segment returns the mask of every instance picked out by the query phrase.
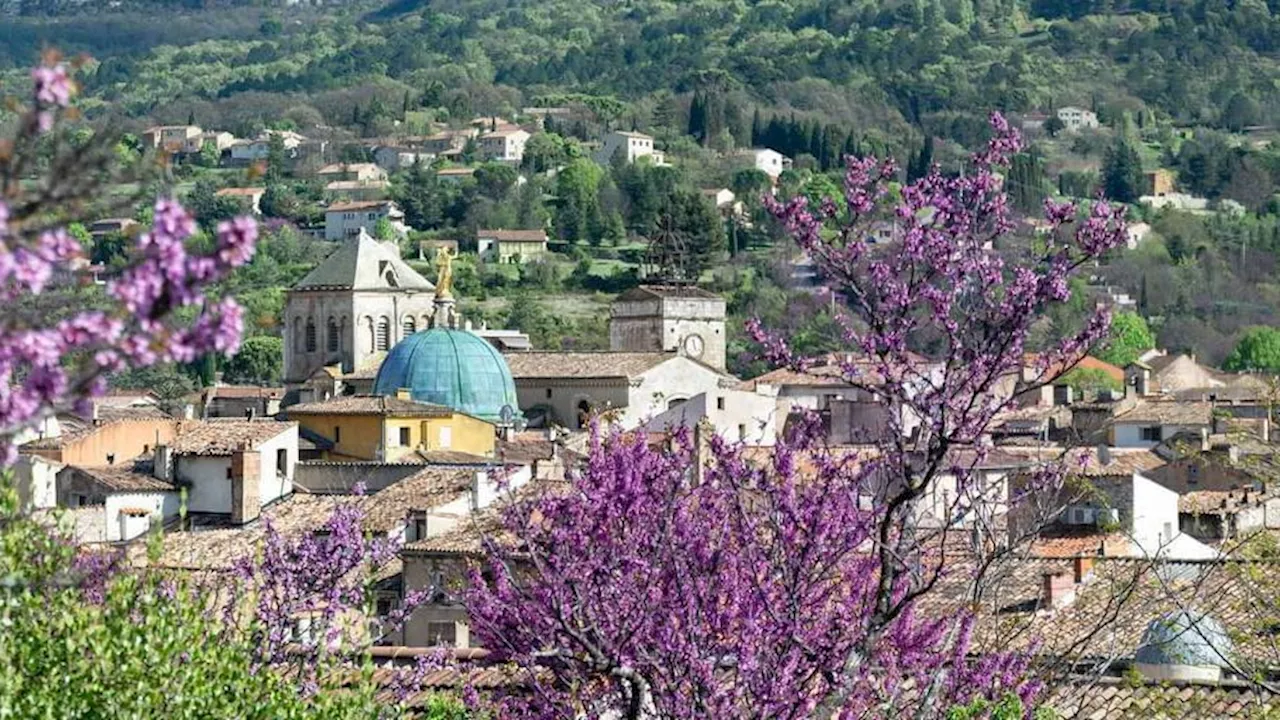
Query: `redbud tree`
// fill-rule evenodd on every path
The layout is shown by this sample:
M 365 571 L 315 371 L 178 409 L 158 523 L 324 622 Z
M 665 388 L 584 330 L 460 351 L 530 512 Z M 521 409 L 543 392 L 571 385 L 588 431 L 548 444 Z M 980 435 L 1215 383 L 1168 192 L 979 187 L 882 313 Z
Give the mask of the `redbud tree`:
M 149 539 L 144 558 L 128 557 L 121 548 L 81 548 L 55 528 L 58 512 L 39 520 L 22 511 L 7 475 L 21 433 L 47 417 L 72 410 L 84 416 L 113 373 L 163 362 L 191 362 L 208 353 L 234 354 L 241 343 L 241 310 L 233 299 L 212 297 L 217 284 L 253 256 L 258 230 L 252 218 L 236 218 L 219 224 L 210 251 L 198 254 L 189 245 L 197 226 L 190 213 L 170 198 L 155 201 L 153 225 L 137 235 L 126 262 L 108 271 L 104 288 L 80 287 L 87 252 L 66 229 L 71 223 L 92 219 L 110 182 L 116 180 L 114 142 L 106 132 L 74 143 L 60 121 L 74 119 L 72 69 L 53 56 L 33 72 L 34 92 L 22 108 L 13 140 L 0 140 L 0 330 L 0 627 L 0 716 L 33 717 L 68 716 L 342 718 L 399 717 L 429 664 L 404 673 L 388 698 L 372 681 L 368 646 L 410 612 L 419 599 L 409 596 L 395 615 L 364 627 L 372 605 L 371 573 L 394 558 L 403 539 L 367 537 L 357 500 L 338 507 L 318 534 L 285 538 L 266 521 L 262 552 L 240 559 L 233 571 L 192 578 L 157 566 L 164 553 L 158 533 Z M 457 703 L 447 700 L 444 716 L 456 717 Z
M 942 717 L 950 707 L 993 707 L 1011 696 L 1033 705 L 1038 688 L 1028 653 L 976 645 L 971 603 L 929 604 L 942 580 L 977 598 L 988 558 L 1002 549 L 1000 513 L 1020 498 L 982 472 L 988 426 L 1012 401 L 1008 380 L 1023 375 L 1030 330 L 1049 306 L 1066 301 L 1071 273 L 1124 240 L 1123 212 L 1100 201 L 1084 214 L 1071 205 L 1045 202 L 1050 232 L 1013 262 L 1004 259 L 1014 228 L 1000 175 L 1021 142 L 1001 117 L 992 116 L 993 137 L 958 178 L 938 171 L 898 189 L 894 163 L 849 157 L 841 198 L 764 202 L 834 291 L 848 353 L 831 358 L 845 381 L 886 407 L 882 430 L 857 450 L 828 448 L 815 417 L 804 419 L 765 453 L 679 431 L 662 448 L 630 435 L 599 433 L 568 489 L 514 502 L 503 512 L 508 538 L 489 540 L 486 561 L 472 570 L 466 600 L 474 639 L 501 657 L 534 669 L 533 692 L 504 699 L 503 717 L 803 718 Z M 1032 389 L 1072 366 L 1105 333 L 1109 317 L 1100 312 L 1077 334 L 1042 349 L 1024 387 Z M 747 329 L 773 363 L 805 370 L 814 360 L 795 356 L 785 339 L 752 322 Z M 1020 492 L 1052 491 L 1064 469 L 1053 465 L 1038 470 Z M 870 230 L 892 226 L 893 240 L 876 243 Z

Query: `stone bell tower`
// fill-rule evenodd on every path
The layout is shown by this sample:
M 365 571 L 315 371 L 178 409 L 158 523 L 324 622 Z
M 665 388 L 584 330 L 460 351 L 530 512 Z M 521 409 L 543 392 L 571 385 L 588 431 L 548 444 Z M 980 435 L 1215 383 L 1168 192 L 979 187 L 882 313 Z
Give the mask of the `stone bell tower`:
M 610 349 L 614 351 L 649 352 L 674 351 L 722 371 L 726 367 L 725 300 L 717 295 L 694 286 L 669 284 L 665 285 L 642 285 L 622 293 L 612 304 L 610 323 Z

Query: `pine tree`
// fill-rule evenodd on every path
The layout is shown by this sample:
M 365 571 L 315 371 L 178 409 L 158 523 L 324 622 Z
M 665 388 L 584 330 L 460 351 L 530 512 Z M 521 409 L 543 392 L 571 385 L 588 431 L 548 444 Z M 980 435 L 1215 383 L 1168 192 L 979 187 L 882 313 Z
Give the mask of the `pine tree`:
M 1141 194 L 1144 178 L 1140 159 L 1132 145 L 1122 137 L 1118 137 L 1113 145 L 1108 151 L 1104 162 L 1103 175 L 1103 184 L 1106 195 L 1110 200 L 1127 203 L 1136 202 Z

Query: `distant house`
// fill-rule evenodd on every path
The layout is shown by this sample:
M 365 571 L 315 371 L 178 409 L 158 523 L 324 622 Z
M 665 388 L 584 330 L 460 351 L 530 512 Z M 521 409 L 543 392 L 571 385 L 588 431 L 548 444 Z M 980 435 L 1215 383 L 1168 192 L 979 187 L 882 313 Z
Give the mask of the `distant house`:
M 736 196 L 733 191 L 727 188 L 707 188 L 700 191 L 702 195 L 712 202 L 717 209 L 721 209 L 734 204 Z
M 483 230 L 477 230 L 477 247 L 480 258 L 486 262 L 513 263 L 522 263 L 542 257 L 548 252 L 547 243 L 548 239 L 545 230 Z
M 455 155 L 461 152 L 469 140 L 479 137 L 479 128 L 469 127 L 468 128 L 444 130 L 422 139 L 422 148 L 424 152 L 439 156 Z
M 1128 249 L 1133 250 L 1149 235 L 1152 229 L 1150 225 L 1146 223 L 1139 222 L 1126 226 L 1126 244 Z
M 475 168 L 455 167 L 443 168 L 437 171 L 438 181 L 456 183 L 472 177 L 475 172 Z
M 1139 198 L 1139 203 L 1158 209 L 1168 207 L 1178 210 L 1196 213 L 1203 213 L 1208 212 L 1209 201 L 1207 198 L 1199 197 L 1177 192 L 1168 192 L 1163 195 L 1144 195 Z
M 410 148 L 390 145 L 383 145 L 374 149 L 373 154 L 376 165 L 387 172 L 393 172 L 413 166 L 417 161 L 427 165 L 437 157 L 431 153 L 419 151 Z
M 1066 130 L 1070 132 L 1077 132 L 1087 129 L 1095 129 L 1100 126 L 1096 113 L 1085 109 L 1073 106 L 1068 106 L 1059 109 L 1056 114 Z
M 792 160 L 779 152 L 768 148 L 753 148 L 742 152 L 741 155 L 750 159 L 751 166 L 775 180 L 786 170 L 791 168 Z
M 654 137 L 642 133 L 634 132 L 614 131 L 606 134 L 602 140 L 601 146 L 594 156 L 595 161 L 602 165 L 609 165 L 620 152 L 626 163 L 633 163 L 638 159 L 644 157 L 650 158 L 654 164 L 660 165 L 665 164 L 665 157 L 663 153 L 654 149 Z
M 1173 172 L 1167 169 L 1162 168 L 1151 171 L 1144 172 L 1144 178 L 1145 186 L 1142 195 L 1155 196 L 1159 197 L 1167 195 L 1174 192 L 1174 176 Z
M 247 187 L 241 188 L 224 188 L 217 191 L 215 195 L 219 197 L 230 197 L 240 199 L 244 201 L 249 209 L 255 214 L 261 214 L 260 202 L 265 192 L 265 188 Z
M 525 145 L 531 136 L 527 131 L 519 128 L 512 129 L 501 129 L 483 134 L 478 139 L 479 150 L 482 157 L 487 160 L 515 164 L 521 163 Z
M 138 225 L 137 221 L 130 218 L 105 218 L 96 221 L 89 225 L 88 229 L 92 237 L 96 240 L 115 233 L 126 233 L 131 228 Z
M 395 202 L 387 200 L 355 201 L 334 203 L 327 208 L 325 214 L 325 240 L 337 241 L 358 235 L 362 229 L 371 234 L 379 219 L 388 219 L 399 234 L 406 234 L 408 230 L 404 223 L 404 214 Z
M 1021 127 L 1025 131 L 1037 131 L 1042 129 L 1049 116 L 1044 113 L 1038 112 L 1029 112 L 1022 115 Z
M 374 163 L 339 163 L 323 166 L 316 174 L 322 181 L 331 182 L 345 181 L 365 182 L 383 180 L 387 180 L 387 172 Z
M 390 182 L 384 179 L 367 181 L 351 180 L 340 180 L 327 183 L 325 187 L 326 193 L 339 200 L 354 201 L 371 201 L 384 199 L 388 196 L 390 188 Z
M 142 135 L 142 143 L 151 148 L 173 153 L 188 151 L 194 142 L 198 150 L 198 141 L 204 131 L 197 125 L 174 125 L 172 126 L 156 126 L 146 129 Z
M 302 146 L 309 142 L 306 137 L 291 131 L 281 131 L 269 130 L 264 132 L 256 139 L 235 141 L 230 148 L 230 156 L 233 162 L 247 163 L 266 160 L 269 154 L 271 141 L 274 136 L 280 136 L 287 157 L 294 158 L 300 156 Z

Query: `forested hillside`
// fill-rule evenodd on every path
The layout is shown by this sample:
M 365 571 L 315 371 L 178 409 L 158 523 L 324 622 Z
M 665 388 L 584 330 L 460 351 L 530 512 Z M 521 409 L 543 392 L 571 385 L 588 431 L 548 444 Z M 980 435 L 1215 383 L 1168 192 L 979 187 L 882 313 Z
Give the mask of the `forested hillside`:
M 1114 0 L 1083 2 L 1056 0 L 802 0 L 665 2 L 650 0 L 598 3 L 495 0 L 396 0 L 385 6 L 358 2 L 272 8 L 243 4 L 134 0 L 105 15 L 100 3 L 21 2 L 22 15 L 0 26 L 0 64 L 22 67 L 45 42 L 92 54 L 104 61 L 89 84 L 92 97 L 121 102 L 127 114 L 146 114 L 185 94 L 214 99 L 245 91 L 317 94 L 377 79 L 409 92 L 415 104 L 462 91 L 475 112 L 496 112 L 563 92 L 617 97 L 630 103 L 622 113 L 648 123 L 670 97 L 707 82 L 720 82 L 766 106 L 823 113 L 830 121 L 899 132 L 908 123 L 964 135 L 977 114 L 993 108 L 1016 111 L 1075 103 L 1113 112 L 1150 110 L 1183 123 L 1226 127 L 1273 116 L 1279 109 L 1280 4 L 1273 0 Z
M 194 124 L 254 139 L 265 129 L 296 131 L 327 142 L 327 161 L 370 161 L 377 145 L 502 118 L 535 130 L 515 178 L 512 168 L 478 168 L 473 180 L 451 185 L 402 168 L 390 185 L 418 239 L 443 237 L 469 243 L 478 227 L 546 227 L 572 250 L 557 267 L 522 268 L 518 277 L 479 266 L 471 291 L 494 298 L 520 291 L 552 304 L 587 291 L 614 292 L 635 279 L 635 264 L 663 208 L 677 207 L 708 241 L 694 253 L 702 266 L 727 249 L 732 261 L 704 279 L 729 296 L 737 319 L 758 313 L 788 322 L 815 352 L 834 338 L 821 309 L 786 289 L 788 270 L 758 204 L 759 178 L 738 172 L 732 153 L 750 146 L 769 146 L 795 161 L 777 186 L 815 198 L 837 193 L 843 154 L 896 155 L 908 180 L 935 162 L 951 173 L 986 137 L 988 112 L 1001 110 L 1029 129 L 1030 149 L 1016 160 L 1008 179 L 1014 205 L 1032 215 L 1049 193 L 1087 201 L 1099 192 L 1134 205 L 1132 217 L 1150 230 L 1138 249 L 1118 254 L 1079 295 L 1081 309 L 1099 293 L 1127 293 L 1166 346 L 1220 362 L 1250 325 L 1280 325 L 1280 285 L 1272 280 L 1280 261 L 1280 134 L 1280 0 L 610 0 L 363 0 L 289 3 L 242 0 L 0 0 L 0 90 L 26 82 L 28 66 L 44 46 L 92 56 L 82 71 L 80 107 L 88 124 L 137 134 L 152 124 Z M 301 227 L 318 222 L 332 198 L 312 167 L 272 167 L 263 212 Z M 220 166 L 217 154 L 177 169 L 177 177 L 207 220 L 234 210 L 216 189 L 259 180 Z M 652 135 L 672 167 L 600 167 L 586 160 L 608 130 L 638 130 Z M 515 303 L 507 316 L 486 300 L 492 321 L 527 327 L 549 345 L 597 346 L 602 339 L 528 302 Z M 731 187 L 755 219 L 710 233 L 698 191 Z M 1139 204 L 1150 171 L 1169 172 L 1177 191 L 1195 196 L 1198 210 L 1159 210 Z M 1097 128 L 1062 133 L 1054 113 L 1069 105 L 1096 113 Z M 566 109 L 543 121 L 530 108 Z M 242 290 L 267 293 L 266 280 Z M 474 147 L 461 164 L 475 165 Z

